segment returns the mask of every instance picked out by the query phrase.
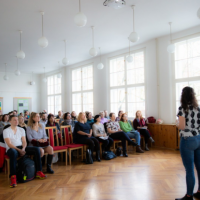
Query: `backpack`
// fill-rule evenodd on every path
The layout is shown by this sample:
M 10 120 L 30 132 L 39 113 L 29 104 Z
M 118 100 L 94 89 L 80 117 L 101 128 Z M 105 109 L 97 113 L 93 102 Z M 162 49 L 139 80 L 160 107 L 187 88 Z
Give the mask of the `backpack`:
M 120 156 L 121 154 L 121 148 L 119 146 L 116 151 L 116 156 Z
M 88 164 L 93 164 L 92 154 L 90 149 L 87 149 L 86 152 L 86 159 L 85 163 Z
M 112 151 L 105 151 L 103 154 L 103 158 L 106 160 L 110 160 L 117 157 Z
M 17 171 L 16 175 L 17 177 L 17 181 L 23 183 L 33 180 L 35 177 L 36 170 L 35 168 L 35 164 L 33 160 L 31 159 L 26 155 L 24 156 L 18 160 L 17 165 Z
M 156 119 L 152 116 L 147 118 L 147 123 L 156 123 Z

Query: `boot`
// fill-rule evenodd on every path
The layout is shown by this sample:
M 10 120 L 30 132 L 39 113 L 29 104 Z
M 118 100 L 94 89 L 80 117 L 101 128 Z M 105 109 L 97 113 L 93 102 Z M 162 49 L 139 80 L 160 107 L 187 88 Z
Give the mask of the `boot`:
M 198 190 L 197 192 L 192 195 L 195 197 L 195 198 L 200 199 L 200 192 Z
M 148 144 L 145 144 L 145 150 L 148 151 L 149 151 Z
M 188 197 L 187 194 L 182 198 L 177 198 L 174 200 L 194 200 L 193 197 L 193 196 Z
M 125 152 L 127 151 L 123 151 L 123 155 L 124 157 L 128 157 L 127 153 Z
M 51 168 L 52 161 L 53 157 L 53 155 L 48 154 L 47 159 L 47 173 L 54 174 L 54 172 Z
M 134 147 L 138 145 L 136 142 L 132 141 L 133 148 Z
M 136 152 L 139 153 L 144 153 L 144 152 L 139 145 L 137 146 L 136 147 Z
M 100 150 L 97 150 L 96 153 L 96 160 L 100 162 L 101 162 L 100 155 Z
M 156 143 L 155 142 L 151 136 L 150 138 L 149 138 L 152 143 Z

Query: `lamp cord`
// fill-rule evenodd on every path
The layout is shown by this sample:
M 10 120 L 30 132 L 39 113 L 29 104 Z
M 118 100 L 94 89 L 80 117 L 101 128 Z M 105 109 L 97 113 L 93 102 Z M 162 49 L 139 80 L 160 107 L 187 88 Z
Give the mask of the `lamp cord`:
M 133 32 L 135 32 L 135 28 L 134 17 L 134 10 L 135 6 L 132 7 L 133 11 Z
M 79 0 L 79 12 L 81 12 L 81 1 Z
M 42 38 L 43 36 L 43 14 L 42 16 Z

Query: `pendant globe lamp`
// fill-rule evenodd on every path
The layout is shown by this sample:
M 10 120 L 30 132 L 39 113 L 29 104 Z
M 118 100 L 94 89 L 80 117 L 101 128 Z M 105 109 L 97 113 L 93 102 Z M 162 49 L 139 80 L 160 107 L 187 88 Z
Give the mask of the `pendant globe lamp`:
M 101 48 L 99 46 L 100 59 L 100 61 L 97 66 L 97 69 L 101 70 L 105 67 L 104 66 L 101 59 Z
M 171 26 L 172 22 L 169 22 L 170 30 L 170 45 L 168 45 L 167 49 L 168 53 L 174 53 L 175 51 L 175 46 L 172 42 L 172 38 L 171 31 L 172 33 L 171 28 Z
M 43 24 L 43 20 L 44 12 L 41 12 L 42 18 L 42 36 L 43 37 L 39 38 L 38 43 L 39 46 L 43 48 L 46 48 L 48 45 L 48 41 L 46 37 L 44 37 Z
M 89 54 L 93 57 L 95 57 L 98 53 L 99 52 L 95 49 L 94 44 L 94 26 L 91 26 L 92 32 L 92 43 L 93 47 L 89 50 Z
M 64 40 L 65 46 L 65 56 L 62 61 L 63 65 L 67 66 L 66 65 L 68 64 L 68 60 L 66 56 L 66 40 Z
M 19 71 L 18 62 L 18 57 L 16 57 L 17 61 L 17 70 L 15 71 L 15 75 L 18 76 L 22 73 Z
M 134 43 L 138 41 L 139 40 L 139 36 L 135 31 L 135 25 L 134 12 L 135 7 L 133 4 L 131 7 L 133 11 L 133 32 L 131 32 L 129 36 L 129 40 Z
M 57 78 L 62 78 L 62 74 L 60 72 L 58 75 L 57 73 Z M 60 62 L 58 60 L 58 65 L 60 68 Z
M 45 66 L 44 69 L 44 75 L 43 82 L 46 83 L 47 81 L 45 70 Z
M 35 85 L 35 81 L 33 81 L 33 71 L 32 74 L 30 85 Z
M 129 43 L 129 54 L 126 58 L 126 61 L 129 63 L 133 62 L 133 56 L 130 55 L 130 40 Z
M 9 80 L 9 77 L 7 75 L 7 63 L 5 63 L 5 73 L 4 77 L 3 77 L 5 81 Z
M 197 12 L 197 15 L 199 19 L 200 17 L 200 7 Z
M 76 25 L 76 26 L 80 27 L 84 27 L 85 26 L 87 22 L 87 18 L 85 14 L 81 12 L 81 0 L 79 0 L 79 12 L 75 15 L 74 20 L 74 21 Z
M 20 29 L 19 33 L 20 31 L 20 49 L 17 53 L 16 55 L 18 59 L 24 59 L 25 58 L 25 54 L 23 50 L 22 52 L 21 45 L 21 36 L 22 32 Z

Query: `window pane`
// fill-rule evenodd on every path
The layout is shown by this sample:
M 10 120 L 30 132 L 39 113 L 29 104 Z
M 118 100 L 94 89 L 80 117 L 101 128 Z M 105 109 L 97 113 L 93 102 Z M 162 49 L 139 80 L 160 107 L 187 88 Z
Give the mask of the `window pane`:
M 54 96 L 49 96 L 48 99 L 48 113 L 50 113 L 54 114 Z
M 89 90 L 93 89 L 93 66 L 86 66 L 88 67 L 83 67 L 82 69 L 83 85 L 83 90 Z
M 141 110 L 141 111 L 144 117 L 145 113 L 145 87 L 143 86 L 139 87 L 132 87 L 127 89 L 127 93 L 128 107 L 128 117 L 135 117 L 135 114 L 137 110 Z
M 110 101 L 111 107 L 111 112 L 115 112 L 113 113 L 117 114 L 119 110 L 123 110 L 125 113 L 125 89 L 123 88 L 119 88 L 121 89 L 113 89 L 110 91 L 110 95 L 111 99 L 110 98 L 111 103 Z
M 83 112 L 88 111 L 93 113 L 93 92 L 86 92 L 88 93 L 83 93 L 83 111 L 85 111 Z
M 58 111 L 62 110 L 61 107 L 62 103 L 61 105 L 61 95 L 57 95 L 56 97 L 55 95 L 55 113 L 53 114 L 57 114 L 58 112 Z
M 81 91 L 81 68 L 77 68 L 79 69 L 72 70 L 72 92 L 79 91 Z
M 81 93 L 75 93 L 77 94 L 72 94 L 72 110 L 78 113 L 82 111 L 81 106 L 82 102 Z

